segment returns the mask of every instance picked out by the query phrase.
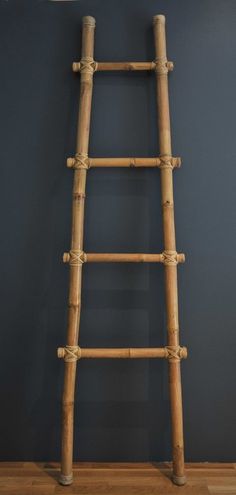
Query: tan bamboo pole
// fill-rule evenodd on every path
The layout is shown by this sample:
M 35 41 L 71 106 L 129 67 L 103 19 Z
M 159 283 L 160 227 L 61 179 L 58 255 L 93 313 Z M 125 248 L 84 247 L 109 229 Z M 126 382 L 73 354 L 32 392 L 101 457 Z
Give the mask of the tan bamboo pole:
M 156 66 L 156 63 L 152 61 L 153 62 L 95 62 L 96 66 L 95 65 L 96 71 L 144 71 L 155 70 Z M 79 62 L 73 62 L 72 66 L 72 70 L 75 72 L 79 72 L 81 69 L 81 63 Z M 168 70 L 173 70 L 173 63 L 169 61 L 167 62 L 168 66 Z
M 93 158 L 89 157 L 86 161 L 88 168 L 111 167 L 136 167 L 134 168 L 143 167 L 161 167 L 163 163 L 162 162 L 161 158 L 157 157 L 139 158 L 133 157 L 103 158 L 101 157 L 97 158 Z M 80 168 L 81 166 L 75 158 L 67 158 L 67 168 Z M 181 163 L 180 157 L 171 157 L 171 163 L 174 168 L 180 167 Z
M 172 166 L 170 162 L 171 152 L 171 140 L 168 87 L 168 66 L 166 52 L 165 17 L 162 15 L 158 15 L 153 18 L 156 60 L 157 101 L 160 155 L 166 161 L 166 165 L 161 168 L 162 213 L 163 218 L 164 250 L 176 250 L 174 215 L 173 187 Z M 186 480 L 184 469 L 183 417 L 182 416 L 182 400 L 180 366 L 180 359 L 169 360 L 169 383 L 172 429 L 173 471 L 172 479 L 175 484 L 180 485 L 185 484 Z M 165 266 L 165 284 L 168 346 L 179 346 L 178 296 L 177 281 L 177 267 L 175 262 Z
M 154 70 L 155 68 L 155 62 L 96 62 L 96 71 L 145 71 Z M 73 62 L 72 67 L 73 71 L 75 72 L 79 72 L 81 68 L 81 63 L 79 62 Z
M 180 263 L 184 263 L 185 259 L 185 255 L 182 253 L 178 253 L 175 251 L 165 251 L 161 254 L 131 253 L 86 253 L 82 251 L 76 251 L 76 253 L 70 250 L 70 253 L 63 253 L 63 262 L 73 264 L 89 262 L 101 263 L 108 262 L 145 262 L 169 264 L 173 264 L 173 262 Z
M 82 39 L 82 56 L 81 63 L 84 69 L 81 69 L 80 90 L 80 103 L 78 120 L 76 155 L 81 162 L 85 161 L 88 153 L 90 121 L 94 68 L 93 65 L 95 18 L 87 16 L 83 18 Z M 71 484 L 73 479 L 72 469 L 73 453 L 73 433 L 74 411 L 74 400 L 76 369 L 77 360 L 65 362 L 65 368 L 62 413 L 62 450 L 60 483 L 64 485 Z M 74 172 L 72 219 L 71 253 L 76 253 L 83 249 L 84 201 L 85 197 L 86 175 L 87 171 L 85 167 Z M 68 308 L 67 345 L 72 346 L 77 345 L 79 332 L 81 301 L 81 289 L 82 263 L 70 263 L 69 299 Z
M 129 358 L 133 359 L 140 358 L 165 358 L 169 360 L 179 358 L 187 358 L 187 351 L 186 347 L 182 347 L 167 346 L 163 348 L 80 348 L 78 345 L 76 349 L 73 347 L 72 349 L 68 346 L 64 348 L 58 348 L 58 357 L 67 360 L 73 359 L 75 356 L 77 359 L 88 358 L 101 358 L 105 359 L 118 358 Z

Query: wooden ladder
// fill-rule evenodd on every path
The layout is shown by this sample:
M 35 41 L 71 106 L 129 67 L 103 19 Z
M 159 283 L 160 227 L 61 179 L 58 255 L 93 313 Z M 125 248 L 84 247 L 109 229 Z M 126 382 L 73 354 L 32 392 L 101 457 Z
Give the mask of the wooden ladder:
M 166 55 L 165 18 L 162 14 L 153 17 L 156 59 L 152 62 L 95 62 L 94 57 L 94 41 L 95 19 L 89 16 L 83 17 L 82 38 L 82 54 L 80 62 L 73 63 L 73 72 L 80 72 L 80 102 L 78 120 L 76 153 L 74 158 L 68 158 L 67 166 L 74 169 L 71 250 L 63 255 L 63 261 L 69 263 L 70 271 L 67 336 L 67 346 L 58 349 L 58 357 L 64 358 L 65 364 L 64 385 L 62 405 L 62 451 L 60 483 L 64 485 L 72 484 L 74 400 L 77 360 L 83 358 L 167 358 L 169 368 L 169 387 L 171 411 L 173 462 L 173 482 L 178 485 L 185 485 L 183 435 L 182 402 L 180 360 L 187 357 L 187 349 L 179 345 L 178 301 L 177 276 L 177 264 L 184 262 L 185 256 L 176 252 L 172 171 L 181 164 L 180 158 L 172 158 L 168 88 L 168 72 L 173 69 L 173 63 L 168 61 Z M 82 267 L 85 262 L 158 262 L 164 264 L 167 326 L 167 345 L 162 348 L 82 348 L 78 346 L 81 306 L 81 291 Z M 87 171 L 93 167 L 159 167 L 161 177 L 161 196 L 163 223 L 164 249 L 161 254 L 125 253 L 84 253 L 83 248 L 84 208 Z M 92 158 L 88 156 L 93 77 L 95 71 L 117 71 L 149 70 L 155 71 L 158 116 L 160 156 L 151 158 Z

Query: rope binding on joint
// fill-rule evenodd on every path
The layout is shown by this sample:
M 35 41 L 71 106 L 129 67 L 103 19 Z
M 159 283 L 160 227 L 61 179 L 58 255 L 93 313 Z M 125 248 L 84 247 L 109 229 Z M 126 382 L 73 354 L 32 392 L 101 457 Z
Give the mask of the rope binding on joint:
M 70 346 L 68 345 L 63 348 L 59 348 L 57 352 L 59 358 L 64 358 L 64 361 L 67 362 L 74 362 L 80 359 L 81 357 L 81 348 L 78 346 Z
M 80 62 L 80 73 L 85 73 L 92 74 L 96 71 L 98 67 L 98 63 L 91 57 L 83 57 Z
M 176 346 L 165 346 L 166 354 L 166 356 L 165 357 L 171 361 L 177 362 L 181 360 L 181 359 L 185 359 L 187 356 L 187 349 L 186 347 Z

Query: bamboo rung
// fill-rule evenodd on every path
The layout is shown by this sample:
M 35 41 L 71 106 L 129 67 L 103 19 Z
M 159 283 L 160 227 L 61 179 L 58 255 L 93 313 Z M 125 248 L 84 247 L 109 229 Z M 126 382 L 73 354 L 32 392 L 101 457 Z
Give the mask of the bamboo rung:
M 153 167 L 162 168 L 179 168 L 181 165 L 181 157 L 169 157 L 165 156 L 165 157 L 114 157 L 103 157 L 95 158 L 87 157 L 85 163 L 83 162 L 81 165 L 81 158 L 71 157 L 67 159 L 67 168 L 87 168 L 116 167 L 131 167 L 137 168 L 146 167 L 155 168 Z
M 81 265 L 86 262 L 93 262 L 97 263 L 101 262 L 141 262 L 162 263 L 165 265 L 175 265 L 179 263 L 184 263 L 185 259 L 185 255 L 182 253 L 178 253 L 175 251 L 163 251 L 163 253 L 159 254 L 133 253 L 86 253 L 82 251 L 78 250 L 72 250 L 68 253 L 63 253 L 63 262 L 68 263 L 72 266 L 76 266 Z
M 57 354 L 59 358 L 64 358 L 66 362 L 76 361 L 83 358 L 112 358 L 165 358 L 171 360 L 179 361 L 181 359 L 187 359 L 187 348 L 178 346 L 168 346 L 161 348 L 81 348 L 78 346 L 68 346 L 57 349 Z
M 95 64 L 94 71 L 145 71 L 156 70 L 157 66 L 156 60 L 151 62 L 94 62 Z M 73 62 L 72 67 L 73 72 L 80 72 L 81 68 L 81 62 Z M 173 62 L 165 61 L 165 64 L 168 71 L 172 71 L 174 67 Z

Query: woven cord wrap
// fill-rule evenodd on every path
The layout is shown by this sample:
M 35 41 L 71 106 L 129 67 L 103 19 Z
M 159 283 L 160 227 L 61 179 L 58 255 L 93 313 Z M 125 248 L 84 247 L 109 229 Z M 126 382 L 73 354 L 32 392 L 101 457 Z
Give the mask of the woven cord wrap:
M 84 252 L 80 250 L 70 250 L 70 257 L 69 264 L 72 266 L 79 266 L 86 262 L 86 256 Z
M 160 169 L 173 169 L 173 166 L 172 157 L 168 155 L 162 155 L 160 156 L 161 164 L 159 166 Z
M 65 352 L 64 359 L 65 362 L 74 362 L 81 358 L 81 350 L 79 346 L 69 346 L 67 345 L 64 349 Z
M 89 165 L 88 154 L 86 153 L 76 153 L 75 158 L 74 168 L 77 169 L 89 169 Z
M 170 360 L 171 361 L 180 361 L 183 356 L 183 348 L 182 348 L 179 346 L 167 346 L 165 347 L 166 353 L 166 358 Z
M 166 74 L 168 73 L 167 60 L 166 58 L 160 58 L 154 61 L 156 66 L 155 70 L 157 74 Z
M 85 57 L 81 59 L 80 64 L 80 72 L 83 73 L 93 74 L 97 69 L 98 65 L 96 61 L 91 57 Z
M 166 250 L 162 252 L 162 263 L 165 265 L 169 265 L 169 266 L 173 265 L 173 266 L 178 264 L 177 253 L 176 251 Z
M 168 74 L 168 72 L 173 70 L 174 66 L 173 62 L 168 61 L 166 57 L 159 57 L 153 62 L 155 65 L 155 72 L 160 75 L 164 75 Z

